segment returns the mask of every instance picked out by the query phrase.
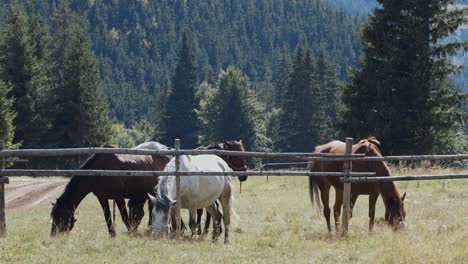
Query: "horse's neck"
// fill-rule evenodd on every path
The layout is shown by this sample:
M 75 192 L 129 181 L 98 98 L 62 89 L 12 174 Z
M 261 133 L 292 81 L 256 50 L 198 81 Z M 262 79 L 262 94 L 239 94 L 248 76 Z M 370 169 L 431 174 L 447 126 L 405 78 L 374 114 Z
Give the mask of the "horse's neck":
M 393 181 L 389 181 L 391 182 L 381 182 L 380 185 L 380 192 L 384 201 L 384 203 L 387 207 L 387 203 L 391 197 L 399 198 L 400 196 L 399 191 L 396 185 Z M 390 171 L 387 165 L 383 162 L 382 161 L 378 167 L 376 176 L 391 176 Z
M 91 188 L 92 185 L 86 183 L 83 177 L 74 176 L 70 180 L 65 189 L 63 193 L 59 198 L 63 206 L 69 210 L 73 212 L 77 208 L 80 203 L 86 196 L 88 194 L 92 191 Z
M 167 196 L 169 198 L 172 200 L 176 200 L 177 199 L 176 190 L 175 176 L 164 176 L 166 177 L 161 177 L 160 182 L 162 184 L 158 185 L 158 195 L 160 195 L 164 192 Z

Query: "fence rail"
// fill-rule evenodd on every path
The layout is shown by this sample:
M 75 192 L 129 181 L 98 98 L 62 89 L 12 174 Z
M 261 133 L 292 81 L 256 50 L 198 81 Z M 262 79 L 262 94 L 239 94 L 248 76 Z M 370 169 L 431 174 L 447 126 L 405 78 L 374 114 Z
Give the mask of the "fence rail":
M 43 170 L 21 169 L 6 169 L 0 171 L 0 176 L 29 176 L 33 177 L 56 176 L 132 176 L 136 177 L 145 176 L 167 176 L 176 175 L 176 172 L 154 171 L 130 171 L 108 170 Z M 229 176 L 264 176 L 267 174 L 270 176 L 333 176 L 338 177 L 343 176 L 343 172 L 300 172 L 280 171 L 268 172 L 268 173 L 256 171 L 248 171 L 204 172 L 200 172 L 178 171 L 177 174 L 183 176 L 197 176 L 201 175 L 208 176 L 217 176 L 222 175 Z M 362 177 L 375 176 L 375 172 L 353 172 L 349 174 L 355 177 Z
M 300 152 L 283 153 L 261 152 L 244 152 L 220 150 L 184 150 L 179 148 L 180 140 L 175 141 L 176 150 L 156 150 L 125 148 L 85 148 L 63 149 L 33 149 L 3 150 L 3 141 L 0 140 L 0 192 L 0 238 L 6 234 L 4 185 L 9 183 L 9 178 L 4 176 L 32 176 L 36 177 L 49 176 L 143 176 L 152 177 L 170 175 L 176 175 L 177 194 L 179 198 L 180 176 L 207 175 L 259 176 L 329 176 L 339 177 L 344 184 L 343 221 L 343 235 L 346 235 L 348 229 L 349 207 L 350 187 L 352 183 L 422 180 L 449 179 L 461 179 L 468 178 L 468 174 L 423 175 L 413 176 L 402 176 L 380 177 L 373 172 L 352 172 L 352 161 L 364 162 L 379 161 L 400 161 L 445 160 L 468 160 L 468 154 L 446 155 L 418 155 L 375 157 L 369 157 L 362 154 L 351 154 L 352 139 L 347 137 L 345 154 L 306 153 Z M 334 161 L 343 161 L 344 167 L 342 172 L 302 172 L 280 171 L 254 171 L 232 172 L 198 172 L 180 171 L 179 166 L 176 167 L 174 172 L 154 171 L 123 171 L 101 170 L 34 170 L 4 169 L 3 164 L 12 157 L 35 157 L 91 155 L 94 154 L 119 154 L 142 155 L 174 155 L 177 161 L 180 155 L 195 155 L 210 154 L 224 156 L 232 156 L 253 157 L 263 159 L 274 159 Z M 176 208 L 176 216 L 180 217 L 180 208 Z
M 356 176 L 359 178 L 340 178 L 341 183 L 357 183 L 378 182 L 399 181 L 403 181 L 426 180 L 433 180 L 456 179 L 463 179 L 468 178 L 468 174 L 443 174 L 439 175 L 428 175 L 406 176 L 390 176 L 364 177 Z

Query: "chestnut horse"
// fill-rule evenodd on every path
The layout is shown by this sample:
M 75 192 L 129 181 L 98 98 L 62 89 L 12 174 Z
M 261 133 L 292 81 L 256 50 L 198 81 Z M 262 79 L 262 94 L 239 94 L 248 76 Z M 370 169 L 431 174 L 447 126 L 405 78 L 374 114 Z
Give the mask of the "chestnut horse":
M 404 200 L 406 193 L 401 196 L 397 187 L 394 182 L 375 182 L 371 183 L 355 183 L 351 184 L 351 195 L 350 214 L 352 217 L 352 210 L 357 198 L 361 194 L 369 195 L 369 230 L 373 230 L 375 214 L 375 207 L 378 196 L 381 195 L 385 206 L 385 220 L 394 227 L 403 227 L 406 214 L 404 207 Z M 332 185 L 335 189 L 336 194 L 334 207 L 335 229 L 338 230 L 342 204 L 343 202 L 343 183 L 340 182 L 340 177 L 335 177 L 321 176 L 315 177 L 309 176 L 309 191 L 312 204 L 314 203 L 314 192 L 318 195 L 318 190 L 320 190 L 320 196 L 324 207 L 323 212 L 327 222 L 328 231 L 331 232 L 329 199 L 329 190 Z M 375 172 L 377 176 L 390 176 L 390 172 L 388 167 L 384 161 L 352 161 L 352 172 Z M 369 137 L 352 146 L 352 154 L 364 154 L 368 156 L 382 157 L 381 153 L 376 144 L 380 144 L 375 137 Z M 319 161 L 318 160 L 310 162 L 310 171 L 319 172 L 324 172 L 343 171 L 343 161 Z M 333 141 L 326 144 L 315 147 L 315 153 L 345 154 L 345 143 L 340 141 Z M 315 197 L 317 204 L 321 206 L 318 197 Z
M 91 192 L 95 194 L 99 201 L 103 210 L 109 233 L 111 236 L 115 236 L 115 230 L 112 222 L 108 199 L 113 199 L 116 203 L 120 211 L 122 219 L 129 231 L 135 231 L 143 216 L 143 206 L 147 199 L 147 193 L 152 192 L 158 181 L 158 177 L 150 177 L 118 176 L 113 177 L 97 176 L 73 176 L 67 184 L 63 193 L 53 205 L 51 214 L 52 220 L 51 235 L 71 231 L 75 224 L 74 212 L 83 199 Z M 162 171 L 172 156 L 148 155 L 106 154 L 94 154 L 81 165 L 80 169 L 95 170 L 129 170 Z M 147 142 L 135 147 L 138 149 L 161 149 L 165 150 L 170 148 L 156 142 Z M 130 216 L 127 213 L 125 202 L 124 198 L 129 198 Z M 109 149 L 117 146 L 108 145 Z

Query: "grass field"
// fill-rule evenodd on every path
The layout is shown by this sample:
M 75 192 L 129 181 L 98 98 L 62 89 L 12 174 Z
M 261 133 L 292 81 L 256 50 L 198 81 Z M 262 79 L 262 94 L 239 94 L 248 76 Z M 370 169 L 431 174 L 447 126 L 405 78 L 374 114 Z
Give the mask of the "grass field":
M 307 177 L 271 177 L 268 183 L 264 177 L 251 177 L 243 186 L 243 192 L 239 194 L 238 181 L 235 182 L 240 222 L 228 246 L 221 242 L 213 243 L 208 239 L 201 242 L 186 239 L 182 241 L 166 239 L 155 241 L 142 236 L 132 237 L 126 234 L 122 221 L 117 221 L 117 238 L 109 238 L 101 210 L 96 198 L 90 194 L 77 211 L 75 229 L 68 235 L 50 239 L 50 206 L 43 206 L 32 209 L 7 210 L 8 237 L 0 239 L 0 263 L 346 263 L 468 263 L 468 180 L 404 182 L 398 184 L 401 191 L 407 191 L 407 224 L 405 230 L 396 233 L 383 224 L 378 224 L 372 234 L 367 231 L 368 222 L 367 217 L 368 204 L 365 196 L 359 198 L 351 222 L 349 236 L 344 239 L 327 233 L 324 218 L 312 207 L 308 196 Z M 379 197 L 377 212 L 378 217 L 383 217 L 383 204 Z M 429 173 L 421 170 L 416 173 Z

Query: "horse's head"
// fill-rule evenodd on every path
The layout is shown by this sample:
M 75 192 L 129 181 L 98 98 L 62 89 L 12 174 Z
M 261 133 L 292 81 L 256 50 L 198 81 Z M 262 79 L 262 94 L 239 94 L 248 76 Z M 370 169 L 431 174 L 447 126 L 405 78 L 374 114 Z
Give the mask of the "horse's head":
M 388 199 L 386 207 L 385 219 L 388 223 L 390 225 L 396 229 L 399 229 L 404 227 L 406 212 L 404 206 L 404 200 L 406 195 L 406 191 L 401 197 L 397 197 L 393 196 L 389 198 Z
M 63 233 L 70 232 L 73 228 L 76 221 L 74 217 L 74 212 L 71 211 L 64 207 L 63 204 L 60 199 L 57 199 L 56 203 L 52 203 L 52 210 L 51 215 L 52 221 L 51 232 L 51 236 L 55 236 L 58 233 Z
M 374 136 L 370 136 L 366 139 L 360 140 L 357 144 L 353 145 L 353 153 L 356 154 L 364 154 L 367 156 L 382 156 L 378 146 L 380 143 Z
M 245 171 L 247 170 L 247 166 L 245 160 L 242 156 L 227 156 L 225 159 L 228 164 L 231 168 L 232 170 L 237 171 Z M 237 141 L 233 140 L 234 141 L 224 141 L 223 144 L 223 149 L 225 150 L 236 151 L 240 151 L 244 152 L 245 148 L 242 143 L 242 140 Z M 240 176 L 238 177 L 241 182 L 247 180 L 247 176 Z
M 151 235 L 157 239 L 163 235 L 168 233 L 168 226 L 172 208 L 176 205 L 176 201 L 172 200 L 165 194 L 161 194 L 157 193 L 159 194 L 155 197 L 150 194 L 148 194 L 151 204 L 152 202 L 153 208 L 151 213 L 152 219 L 152 230 Z

